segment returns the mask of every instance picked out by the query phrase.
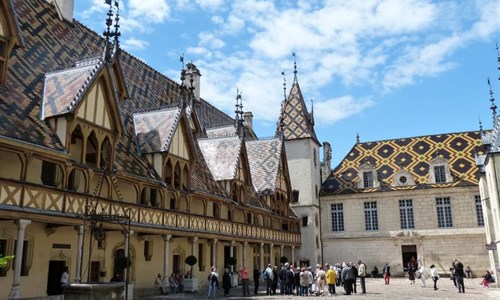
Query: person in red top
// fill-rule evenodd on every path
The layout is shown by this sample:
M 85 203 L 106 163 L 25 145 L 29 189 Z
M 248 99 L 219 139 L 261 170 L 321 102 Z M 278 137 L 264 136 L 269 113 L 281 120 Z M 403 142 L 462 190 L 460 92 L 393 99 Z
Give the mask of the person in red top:
M 250 296 L 249 287 L 249 272 L 245 265 L 239 271 L 239 275 L 241 279 L 241 281 L 243 292 L 243 296 Z

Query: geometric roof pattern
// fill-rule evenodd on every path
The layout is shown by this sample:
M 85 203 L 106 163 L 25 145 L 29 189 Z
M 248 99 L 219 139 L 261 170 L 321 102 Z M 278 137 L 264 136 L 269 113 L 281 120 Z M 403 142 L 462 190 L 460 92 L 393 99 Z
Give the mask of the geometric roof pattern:
M 229 125 L 217 127 L 206 129 L 207 137 L 210 138 L 226 137 L 235 136 L 237 135 L 236 127 L 232 124 L 230 125 Z
M 45 76 L 43 95 L 42 101 L 43 101 L 42 119 L 71 112 L 77 107 L 85 92 L 90 85 L 98 71 L 104 64 L 99 60 L 92 60 L 86 64 L 80 65 L 76 67 L 47 74 Z
M 319 143 L 315 133 L 312 118 L 308 113 L 300 87 L 296 77 L 287 100 L 283 105 L 280 115 L 277 130 L 278 133 L 283 132 L 284 140 L 289 140 L 311 138 Z
M 232 137 L 205 139 L 198 139 L 198 143 L 204 158 L 213 176 L 216 181 L 225 180 L 231 180 L 235 179 L 242 148 L 243 142 L 237 135 Z
M 175 107 L 173 108 L 144 113 L 133 114 L 135 131 L 137 138 L 139 148 L 142 153 L 146 153 L 165 152 L 169 150 L 171 141 L 179 122 L 182 111 L 180 107 Z
M 272 138 L 274 139 L 246 141 L 246 146 L 250 168 L 251 176 L 253 184 L 259 194 L 263 194 L 274 193 L 277 185 L 281 159 L 283 149 L 281 140 L 277 138 Z
M 475 154 L 482 155 L 485 151 L 479 131 L 443 134 L 360 143 L 357 143 L 332 172 L 322 185 L 322 192 L 328 194 L 343 194 L 408 189 L 443 187 L 478 184 L 478 170 L 475 160 Z M 453 181 L 448 183 L 429 184 L 429 162 L 438 156 L 447 160 Z M 379 188 L 358 189 L 360 166 L 366 163 L 375 167 L 380 186 Z M 394 174 L 403 168 L 409 172 L 415 184 L 406 186 L 392 186 Z

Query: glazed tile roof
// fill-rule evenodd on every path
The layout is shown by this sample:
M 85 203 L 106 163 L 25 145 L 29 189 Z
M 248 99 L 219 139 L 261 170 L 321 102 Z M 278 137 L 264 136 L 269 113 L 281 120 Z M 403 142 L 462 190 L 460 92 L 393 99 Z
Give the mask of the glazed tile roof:
M 351 150 L 322 185 L 322 192 L 328 194 L 344 194 L 393 190 L 474 185 L 478 185 L 478 171 L 475 160 L 475 154 L 482 154 L 485 150 L 482 145 L 481 134 L 477 132 L 465 132 L 461 133 L 454 133 L 388 140 L 355 144 Z M 438 155 L 446 159 L 448 163 L 453 179 L 452 183 L 432 184 L 428 183 L 429 173 L 429 162 Z M 360 166 L 365 163 L 369 163 L 376 168 L 378 178 L 381 184 L 381 188 L 358 189 L 359 175 Z M 396 172 L 403 168 L 411 174 L 416 185 L 400 186 L 391 186 Z
M 235 136 L 237 135 L 236 128 L 234 125 L 228 125 L 226 126 L 217 127 L 213 128 L 210 128 L 206 130 L 208 139 L 209 138 L 228 137 Z
M 289 140 L 311 138 L 318 142 L 311 117 L 307 111 L 307 108 L 297 79 L 295 79 L 287 100 L 283 105 L 278 124 L 277 132 L 283 132 L 284 140 Z
M 246 146 L 251 173 L 252 181 L 258 193 L 274 193 L 276 188 L 279 171 L 282 152 L 282 142 L 277 138 L 273 138 L 275 139 L 247 141 Z
M 218 138 L 208 139 L 198 139 L 198 143 L 209 168 L 213 176 L 216 181 L 225 180 L 230 180 L 235 179 L 237 169 L 241 153 L 243 142 L 239 137 L 235 136 L 235 137 Z
M 142 153 L 167 152 L 170 146 L 171 140 L 177 128 L 180 118 L 182 110 L 178 107 L 166 109 L 145 113 L 134 114 L 135 131 L 139 145 L 139 148 Z
M 103 65 L 100 61 L 95 60 L 91 63 L 64 70 L 46 74 L 45 79 L 42 102 L 43 101 L 42 119 L 54 116 L 65 114 L 73 111 L 77 106 L 87 88 L 91 86 L 92 79 Z

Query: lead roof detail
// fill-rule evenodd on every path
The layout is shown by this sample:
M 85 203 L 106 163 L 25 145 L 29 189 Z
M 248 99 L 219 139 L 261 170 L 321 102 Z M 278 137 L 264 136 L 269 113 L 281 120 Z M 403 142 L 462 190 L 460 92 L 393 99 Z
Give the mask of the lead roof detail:
M 482 144 L 480 132 L 463 132 L 387 140 L 361 143 L 357 143 L 334 170 L 321 187 L 324 194 L 348 194 L 364 192 L 372 192 L 392 190 L 411 189 L 468 185 L 478 185 L 478 171 L 475 160 L 475 154 L 482 154 L 485 150 Z M 430 162 L 438 156 L 447 160 L 453 180 L 449 183 L 433 184 L 429 183 Z M 360 166 L 368 162 L 376 168 L 376 175 L 380 183 L 380 188 L 358 189 Z M 393 186 L 392 184 L 395 174 L 402 169 L 408 171 L 416 185 Z

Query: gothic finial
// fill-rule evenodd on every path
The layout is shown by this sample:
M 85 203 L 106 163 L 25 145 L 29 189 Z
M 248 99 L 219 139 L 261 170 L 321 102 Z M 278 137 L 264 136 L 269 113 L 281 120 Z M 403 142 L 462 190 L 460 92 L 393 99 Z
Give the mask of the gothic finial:
M 184 87 L 185 73 L 186 73 L 184 63 L 184 54 L 181 54 L 180 58 L 179 59 L 181 63 L 181 87 Z
M 120 1 L 116 0 L 114 4 L 116 8 L 115 23 L 114 28 L 115 26 L 114 37 L 114 45 L 115 51 L 118 51 L 119 47 L 119 38 L 121 35 L 120 30 L 119 32 L 120 24 L 119 26 L 120 14 L 119 2 Z
M 244 137 L 244 130 L 243 125 L 244 121 L 243 116 L 243 108 L 241 92 L 238 88 L 237 91 L 236 95 L 235 114 L 235 118 L 236 122 L 237 132 L 240 137 Z
M 283 77 L 283 87 L 284 101 L 286 101 L 286 80 L 285 71 L 282 71 L 281 74 Z
M 483 135 L 483 129 L 482 122 L 480 116 L 479 117 L 479 127 L 481 135 Z
M 498 42 L 496 42 L 497 58 L 498 66 L 497 68 L 500 72 L 500 53 L 498 45 Z M 499 74 L 498 80 L 500 80 L 500 76 Z
M 357 132 L 356 137 L 356 143 L 360 143 L 360 139 L 359 132 Z
M 104 57 L 105 61 L 109 62 L 111 61 L 112 53 L 111 55 L 112 47 L 110 41 L 114 34 L 111 30 L 111 27 L 113 23 L 113 10 L 112 1 L 110 0 L 106 0 L 105 3 L 109 5 L 109 9 L 107 13 L 106 25 L 106 29 L 103 33 L 104 38 L 105 36 L 105 42 Z
M 490 109 L 492 110 L 493 118 L 493 124 L 495 124 L 496 114 L 497 116 L 496 111 L 497 107 L 495 103 L 495 100 L 493 96 L 493 93 L 489 77 L 488 77 L 487 81 L 489 88 L 490 101 L 491 103 Z
M 295 52 L 292 52 L 292 54 L 294 61 L 294 81 L 297 81 L 297 71 L 296 56 Z
M 315 124 L 314 119 L 314 101 L 315 100 L 311 99 L 311 123 L 314 127 Z

